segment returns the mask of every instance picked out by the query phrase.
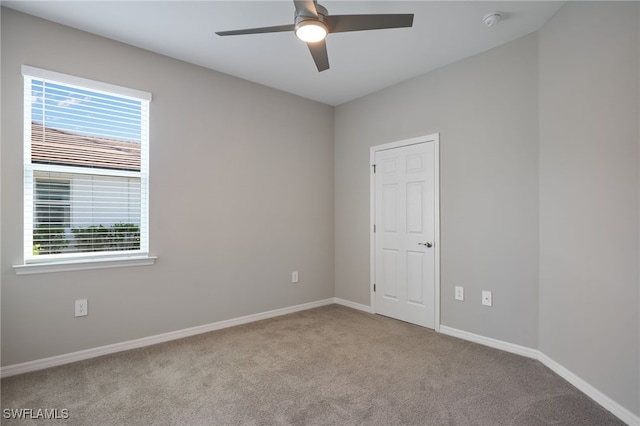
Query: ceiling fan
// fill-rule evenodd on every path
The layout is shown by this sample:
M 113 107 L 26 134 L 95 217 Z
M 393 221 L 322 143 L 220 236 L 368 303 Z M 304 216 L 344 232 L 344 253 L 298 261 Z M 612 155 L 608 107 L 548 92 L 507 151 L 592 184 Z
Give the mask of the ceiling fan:
M 225 36 L 294 31 L 297 37 L 307 44 L 319 72 L 329 69 L 329 64 L 325 38 L 330 33 L 397 28 L 412 27 L 414 14 L 376 14 L 354 15 L 329 15 L 327 9 L 318 4 L 316 0 L 294 0 L 295 8 L 295 17 L 294 24 L 237 30 L 216 32 L 219 36 Z

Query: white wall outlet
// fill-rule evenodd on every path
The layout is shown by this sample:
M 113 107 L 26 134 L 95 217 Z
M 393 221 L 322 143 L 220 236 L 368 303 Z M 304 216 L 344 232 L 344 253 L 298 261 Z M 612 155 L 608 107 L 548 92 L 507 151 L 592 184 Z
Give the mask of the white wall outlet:
M 299 278 L 298 271 L 293 271 L 292 274 L 291 282 L 293 283 L 297 283 L 299 282 Z
M 455 286 L 455 300 L 463 301 L 464 299 L 464 288 L 460 286 Z
M 482 305 L 487 306 L 492 306 L 492 292 L 490 291 L 482 291 Z
M 85 316 L 88 315 L 88 306 L 87 299 L 81 299 L 75 301 L 75 317 Z

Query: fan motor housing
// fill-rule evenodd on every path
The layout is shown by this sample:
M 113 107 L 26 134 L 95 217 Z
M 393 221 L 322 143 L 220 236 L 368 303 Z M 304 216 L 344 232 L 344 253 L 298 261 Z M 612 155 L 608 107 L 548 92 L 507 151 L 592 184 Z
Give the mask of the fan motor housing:
M 309 21 L 319 22 L 326 28 L 327 26 L 325 22 L 325 17 L 329 14 L 326 8 L 316 3 L 317 18 L 316 16 L 312 16 L 301 14 L 303 13 L 296 12 L 295 17 L 295 29 L 297 30 L 301 23 Z

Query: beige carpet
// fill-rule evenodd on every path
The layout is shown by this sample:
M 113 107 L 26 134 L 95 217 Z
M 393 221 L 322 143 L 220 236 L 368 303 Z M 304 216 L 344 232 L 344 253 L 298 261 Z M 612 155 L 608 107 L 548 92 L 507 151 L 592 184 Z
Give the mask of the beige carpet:
M 3 424 L 128 425 L 269 425 L 276 424 L 321 425 L 615 425 L 623 423 L 537 361 L 445 336 L 417 326 L 335 305 L 315 309 L 140 349 L 115 354 L 1 380 L 2 408 L 68 409 L 69 419 L 55 421 L 2 419 Z

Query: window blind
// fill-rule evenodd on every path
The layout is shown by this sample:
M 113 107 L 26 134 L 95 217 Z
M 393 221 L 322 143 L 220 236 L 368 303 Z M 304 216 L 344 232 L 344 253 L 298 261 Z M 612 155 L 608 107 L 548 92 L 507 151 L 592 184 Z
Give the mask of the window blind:
M 148 253 L 148 126 L 150 93 L 30 67 L 24 66 L 25 138 L 24 210 L 25 214 L 24 244 L 25 262 L 55 261 L 71 258 Z

